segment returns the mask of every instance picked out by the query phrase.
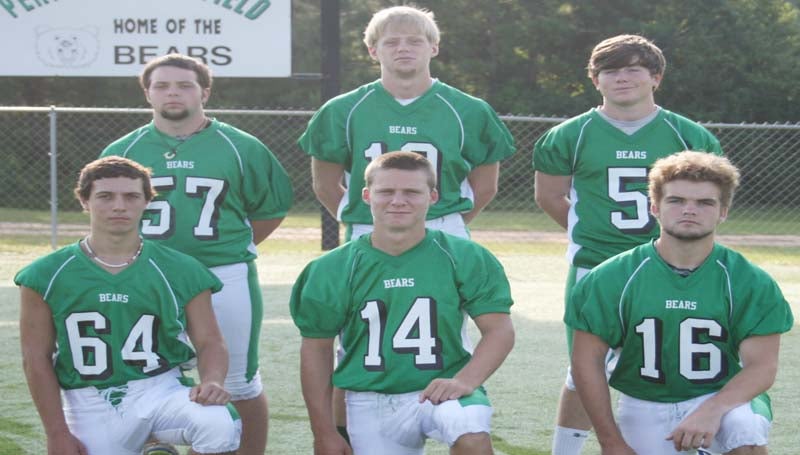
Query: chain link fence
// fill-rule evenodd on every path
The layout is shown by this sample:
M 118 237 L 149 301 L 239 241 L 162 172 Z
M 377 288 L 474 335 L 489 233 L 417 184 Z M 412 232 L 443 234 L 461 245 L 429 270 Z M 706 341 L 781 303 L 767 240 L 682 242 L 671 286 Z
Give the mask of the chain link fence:
M 50 108 L 0 107 L 0 234 L 50 237 L 54 245 L 81 234 L 71 232 L 70 215 L 81 211 L 72 194 L 72 189 L 80 169 L 85 163 L 95 158 L 106 145 L 124 134 L 150 121 L 150 109 Z M 728 221 L 720 227 L 724 243 L 767 248 L 773 254 L 800 254 L 800 193 L 795 190 L 800 178 L 800 124 L 705 124 L 720 140 L 727 156 L 742 169 L 743 180 Z M 535 140 L 549 128 L 564 119 L 546 117 L 502 116 L 516 140 L 518 153 L 502 163 L 498 196 L 471 226 L 474 238 L 496 251 L 512 253 L 528 246 L 551 254 L 563 251 L 566 236 L 562 229 L 549 219 L 534 203 L 531 153 Z M 208 110 L 209 115 L 234 125 L 260 138 L 275 154 L 291 175 L 297 202 L 289 215 L 304 222 L 287 222 L 275 234 L 287 239 L 321 240 L 320 208 L 312 191 L 309 158 L 295 145 L 313 111 L 294 111 Z

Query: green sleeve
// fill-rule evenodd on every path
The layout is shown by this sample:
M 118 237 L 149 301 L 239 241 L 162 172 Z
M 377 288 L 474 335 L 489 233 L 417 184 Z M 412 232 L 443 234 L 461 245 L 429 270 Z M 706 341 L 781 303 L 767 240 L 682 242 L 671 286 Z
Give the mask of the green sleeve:
M 489 104 L 480 99 L 478 109 L 469 117 L 465 120 L 465 126 L 468 136 L 465 141 L 464 156 L 473 166 L 477 166 L 499 162 L 513 155 L 516 150 L 513 137 L 509 130 Z M 469 132 L 476 132 L 475 137 L 469 137 Z
M 308 265 L 297 279 L 293 287 L 289 303 L 291 315 L 295 324 L 303 337 L 312 338 L 334 338 L 340 331 L 344 324 L 346 317 L 346 305 L 349 299 L 341 290 L 341 284 L 337 285 L 337 280 L 330 277 L 338 277 L 338 273 L 325 273 L 319 262 L 315 261 Z
M 533 166 L 534 170 L 551 175 L 573 175 L 572 162 L 574 144 L 570 144 L 563 126 L 559 125 L 551 129 L 538 139 L 534 146 L 533 159 Z
M 325 104 L 311 119 L 306 130 L 298 140 L 298 144 L 305 153 L 319 160 L 341 164 L 349 169 L 350 157 L 350 151 L 347 144 L 346 131 L 346 117 L 336 105 L 337 100 L 335 99 Z
M 609 285 L 608 280 L 598 276 L 599 274 L 591 272 L 579 281 L 569 294 L 570 304 L 566 307 L 571 310 L 565 313 L 564 322 L 569 326 L 575 329 L 594 334 L 602 339 L 612 348 L 619 347 L 623 341 L 623 326 L 619 318 L 618 305 L 620 293 L 614 291 L 614 287 Z
M 763 336 L 787 332 L 792 328 L 794 321 L 790 305 L 782 293 L 777 283 L 761 269 L 755 269 L 753 275 L 746 279 L 737 279 L 734 285 L 733 302 L 733 317 L 731 322 L 733 343 L 737 346 L 745 339 L 752 336 Z
M 268 148 L 258 140 L 253 139 L 254 143 L 250 145 L 250 153 L 245 163 L 245 171 L 243 192 L 245 199 L 245 209 L 250 219 L 259 220 L 285 217 L 293 202 L 293 192 L 290 180 L 286 171 Z
M 502 266 L 496 258 L 486 250 L 474 244 L 475 250 L 471 255 L 463 255 L 461 260 L 456 267 L 458 291 L 465 311 L 473 318 L 485 313 L 510 313 L 510 308 L 513 302 L 507 277 Z

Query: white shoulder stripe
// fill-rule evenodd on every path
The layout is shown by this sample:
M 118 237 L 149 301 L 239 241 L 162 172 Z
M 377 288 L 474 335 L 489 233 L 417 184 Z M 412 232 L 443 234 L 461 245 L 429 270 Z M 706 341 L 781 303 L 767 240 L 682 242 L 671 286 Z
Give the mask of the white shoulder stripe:
M 572 170 L 574 172 L 577 161 L 581 143 L 583 140 L 584 131 L 588 125 L 592 120 L 591 116 L 581 127 L 573 155 Z
M 433 239 L 433 243 L 447 256 L 452 265 L 455 270 L 456 267 L 456 263 L 450 252 L 445 249 L 439 242 L 437 239 Z
M 64 261 L 64 262 L 56 271 L 51 278 L 48 284 L 47 288 L 43 297 L 43 300 L 46 300 L 53 285 L 53 284 L 60 273 L 70 262 L 76 258 L 76 256 L 72 255 Z
M 135 146 L 137 142 L 149 132 L 149 129 L 145 128 L 139 135 L 135 137 L 135 138 L 123 152 L 121 156 L 127 158 L 127 155 L 130 150 Z
M 664 121 L 675 133 L 682 145 L 684 150 L 686 150 L 689 148 L 687 144 L 682 137 L 675 126 L 668 120 L 670 119 L 665 118 Z
M 346 140 L 348 149 L 352 150 L 352 146 L 350 142 L 350 133 L 349 135 L 351 118 L 354 112 L 361 103 L 376 90 L 373 88 L 368 91 L 363 97 L 356 102 L 349 112 L 346 119 Z
M 240 170 L 241 175 L 244 176 L 243 163 L 239 152 L 237 148 L 233 142 L 225 133 L 218 129 L 215 131 L 226 141 L 227 141 L 234 153 L 237 159 Z
M 174 293 L 173 289 L 170 283 L 163 272 L 160 268 L 152 258 L 148 258 L 148 262 L 152 265 L 161 277 L 169 292 L 172 299 L 172 302 L 175 309 L 175 314 L 177 315 L 180 313 L 177 298 Z M 181 327 L 181 331 L 185 331 L 185 328 L 178 317 L 176 320 Z
M 463 122 L 460 115 L 452 105 L 451 103 L 444 98 L 441 94 L 437 93 L 436 96 L 450 108 L 454 114 L 459 125 L 461 135 L 460 140 L 459 152 L 462 152 L 463 150 L 465 139 L 465 135 Z
M 627 291 L 629 286 L 639 272 L 651 259 L 650 257 L 646 257 L 633 272 L 627 281 L 620 296 L 620 299 L 618 303 L 618 313 L 621 328 L 624 336 L 625 332 L 625 328 L 623 316 L 623 302 Z
M 734 305 L 734 300 L 732 290 L 730 273 L 725 264 L 717 258 L 716 262 L 722 269 L 724 271 L 726 278 L 726 282 L 729 300 L 730 304 L 729 311 L 729 318 L 732 318 Z

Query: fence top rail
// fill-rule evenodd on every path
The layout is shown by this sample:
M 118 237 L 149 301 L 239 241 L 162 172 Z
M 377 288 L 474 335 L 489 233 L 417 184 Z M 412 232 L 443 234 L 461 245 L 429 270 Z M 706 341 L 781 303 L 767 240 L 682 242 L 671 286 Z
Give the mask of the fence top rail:
M 152 108 L 110 108 L 88 107 L 59 107 L 55 106 L 43 107 L 19 106 L 0 106 L 0 113 L 9 112 L 32 113 L 72 113 L 93 114 L 97 113 L 114 114 L 148 114 L 152 113 Z M 267 110 L 245 109 L 205 109 L 205 112 L 210 114 L 231 115 L 251 115 L 284 116 L 310 116 L 316 112 L 312 110 Z
M 104 108 L 96 107 L 20 106 L 0 106 L 0 113 L 71 113 L 94 114 L 100 113 L 111 114 L 149 114 L 153 110 L 149 108 Z M 309 117 L 314 114 L 315 110 L 270 110 L 248 109 L 205 109 L 208 114 L 231 115 L 277 116 L 296 116 Z M 698 122 L 707 128 L 726 129 L 751 129 L 774 130 L 800 130 L 800 123 L 734 123 Z M 508 114 L 499 116 L 503 121 L 551 123 L 556 124 L 568 119 L 563 117 L 529 116 Z

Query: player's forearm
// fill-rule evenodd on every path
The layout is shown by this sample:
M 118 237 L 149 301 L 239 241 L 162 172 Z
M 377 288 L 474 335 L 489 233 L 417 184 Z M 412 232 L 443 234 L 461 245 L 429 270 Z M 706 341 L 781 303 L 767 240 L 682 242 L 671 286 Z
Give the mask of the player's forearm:
M 223 385 L 227 374 L 228 364 L 228 353 L 223 341 L 221 339 L 216 343 L 205 343 L 201 348 L 196 346 L 198 361 L 198 373 L 201 383 L 208 383 L 212 382 Z
M 599 443 L 603 446 L 618 446 L 625 443 L 617 426 L 613 415 L 608 384 L 605 374 L 605 357 L 608 347 L 593 335 L 576 330 L 571 365 L 571 369 L 577 392 L 595 430 Z
M 344 196 L 346 190 L 342 183 L 344 172 L 344 166 L 337 163 L 328 162 L 312 158 L 311 164 L 312 172 L 312 184 L 313 190 L 318 200 L 335 219 L 339 204 Z
M 345 193 L 345 188 L 340 184 L 324 186 L 314 184 L 314 192 L 318 200 L 325 209 L 330 213 L 332 217 L 336 218 L 339 204 Z
M 570 207 L 570 201 L 564 196 L 539 197 L 538 194 L 535 198 L 537 205 L 549 216 L 557 223 L 565 229 L 568 229 L 568 215 Z
M 284 219 L 284 217 L 260 220 L 251 220 L 251 224 L 253 233 L 253 241 L 256 246 L 269 237 L 275 229 L 277 229 Z
M 332 340 L 330 345 L 319 340 L 304 338 L 301 345 L 300 362 L 301 384 L 303 396 L 307 407 L 311 428 L 316 438 L 322 438 L 336 432 L 331 402 L 332 392 L 332 384 L 331 380 L 333 369 Z
M 568 198 L 573 177 L 569 176 L 550 175 L 537 171 L 535 172 L 534 193 L 535 201 L 539 207 L 555 221 L 564 228 L 568 229 L 568 215 L 570 208 L 572 202 Z
M 469 223 L 493 200 L 497 193 L 498 189 L 499 163 L 494 163 L 476 167 L 469 176 L 468 180 L 473 191 L 473 209 L 463 215 L 465 223 Z
M 61 433 L 70 433 L 63 412 L 59 385 L 50 359 L 43 357 L 33 358 L 31 354 L 23 353 L 23 368 L 26 376 L 28 387 L 48 438 Z
M 481 330 L 481 339 L 475 348 L 471 360 L 455 375 L 455 379 L 470 386 L 473 390 L 483 384 L 497 369 L 504 361 L 514 346 L 515 336 L 513 325 L 507 314 L 487 314 L 477 317 L 485 319 L 491 316 L 494 320 L 490 326 L 481 328 L 481 323 L 476 320 Z

